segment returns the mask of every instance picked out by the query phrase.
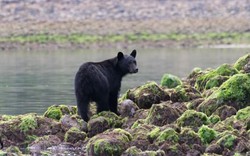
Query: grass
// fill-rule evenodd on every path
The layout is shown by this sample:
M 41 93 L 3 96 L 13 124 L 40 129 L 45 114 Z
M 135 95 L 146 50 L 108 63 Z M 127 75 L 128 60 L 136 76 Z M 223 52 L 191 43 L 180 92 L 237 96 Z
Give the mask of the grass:
M 200 33 L 188 34 L 171 33 L 169 34 L 159 34 L 141 33 L 127 34 L 101 35 L 76 34 L 71 34 L 67 35 L 61 34 L 40 34 L 20 35 L 4 37 L 0 37 L 0 42 L 9 42 L 30 43 L 28 42 L 35 43 L 49 43 L 53 42 L 58 43 L 68 43 L 66 42 L 75 43 L 85 43 L 106 42 L 110 42 L 137 41 L 160 41 L 164 40 L 181 41 L 185 40 L 202 41 L 222 41 L 222 43 L 236 43 L 249 42 L 250 40 L 250 33 L 229 33 L 224 32 L 220 33 L 206 33 L 198 34 Z

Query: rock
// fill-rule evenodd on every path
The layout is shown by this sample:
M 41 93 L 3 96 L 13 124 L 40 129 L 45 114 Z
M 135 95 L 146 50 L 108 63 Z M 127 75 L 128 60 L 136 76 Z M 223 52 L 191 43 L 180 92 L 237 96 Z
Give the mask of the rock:
M 44 114 L 45 117 L 51 118 L 56 120 L 60 120 L 61 117 L 66 114 L 71 115 L 73 115 L 77 113 L 77 111 L 76 107 L 72 106 L 60 105 L 54 105 L 50 106 Z
M 111 128 L 120 128 L 122 125 L 122 119 L 114 113 L 109 111 L 105 111 L 101 112 L 96 115 L 92 116 L 89 122 L 88 123 L 88 133 L 89 137 L 91 137 L 99 133 L 103 132 L 108 129 Z
M 201 112 L 199 112 L 192 110 L 186 110 L 176 121 L 178 126 L 183 127 L 189 127 L 196 131 L 197 129 L 198 131 L 198 128 L 204 124 L 207 125 L 209 122 L 207 115 Z
M 61 125 L 64 130 L 64 131 L 68 131 L 71 127 L 75 127 L 85 132 L 87 132 L 88 128 L 87 130 L 87 123 L 83 120 L 82 120 L 80 116 L 76 115 L 71 116 L 69 115 L 65 115 L 61 117 L 60 121 Z
M 187 108 L 190 109 L 196 109 L 204 100 L 204 98 L 199 98 L 192 100 L 187 103 Z
M 209 71 L 206 73 L 199 76 L 198 77 L 195 84 L 195 88 L 200 91 L 203 92 L 205 90 L 215 87 L 219 87 L 222 83 L 228 79 L 228 76 L 231 76 L 237 74 L 238 72 L 233 66 L 226 64 L 220 65 L 217 69 Z
M 177 132 L 173 129 L 172 128 L 168 128 L 159 133 L 159 136 L 156 138 L 155 143 L 155 144 L 159 145 L 163 143 L 164 142 L 173 143 L 173 144 L 178 142 L 179 141 L 179 137 Z
M 216 143 L 221 146 L 221 147 L 226 148 L 230 150 L 234 148 L 233 147 L 237 144 L 236 143 L 237 136 L 236 136 L 232 134 L 227 134 L 223 136 L 216 142 Z
M 147 119 L 146 117 L 146 121 L 147 123 L 159 126 L 163 126 L 167 124 L 173 123 L 180 115 L 180 111 L 179 109 L 172 106 L 171 105 L 170 103 L 161 103 L 159 104 L 153 104 L 150 110 Z
M 250 60 L 250 54 L 247 54 L 243 56 L 238 59 L 234 64 L 234 68 L 235 68 L 240 71 L 240 70 L 244 70 L 244 68 L 248 63 Z
M 16 155 L 20 156 L 23 155 L 23 154 L 20 149 L 16 146 L 11 146 L 7 148 L 6 151 L 7 152 L 6 156 L 10 156 L 9 155 L 11 156 L 14 155 L 12 156 Z
M 39 154 L 42 150 L 46 150 L 48 148 L 52 146 L 59 145 L 61 143 L 61 139 L 54 135 L 50 135 L 46 136 L 40 137 L 36 139 L 35 138 L 35 142 L 34 140 L 31 144 L 30 143 L 28 147 L 31 153 L 35 154 Z
M 79 129 L 75 127 L 73 127 L 69 129 L 65 134 L 64 141 L 66 142 L 75 143 L 81 140 L 82 140 L 84 141 L 87 136 L 88 135 L 84 132 L 83 132 Z
M 208 153 L 222 154 L 223 150 L 223 149 L 220 145 L 216 144 L 211 144 L 206 148 L 205 152 Z
M 239 110 L 236 114 L 236 119 L 241 120 L 245 120 L 250 118 L 250 106 L 248 106 L 244 108 Z
M 178 85 L 170 95 L 170 100 L 173 102 L 185 102 L 199 98 L 201 98 L 201 95 L 200 94 L 196 89 L 189 85 L 179 85 L 179 87 Z
M 237 110 L 233 107 L 225 105 L 224 105 L 220 107 L 212 114 L 218 115 L 222 121 L 223 120 L 224 120 L 229 117 L 236 114 Z
M 120 155 L 127 149 L 129 145 L 128 143 L 131 141 L 132 137 L 129 132 L 126 131 L 121 129 L 113 129 L 115 130 L 105 132 L 105 133 L 98 134 L 89 140 L 89 141 L 87 145 L 87 151 L 88 155 Z
M 203 74 L 204 74 L 204 73 L 201 68 L 195 67 L 197 68 L 194 68 L 188 76 L 186 80 L 190 85 L 194 87 L 197 77 L 198 77 Z
M 237 110 L 246 107 L 250 101 L 250 95 L 249 97 L 250 91 L 250 75 L 246 74 L 237 74 L 231 77 L 225 82 L 216 90 L 210 96 L 206 98 L 206 100 L 199 105 L 198 110 L 203 112 L 209 115 L 216 111 L 217 108 L 224 105 L 228 105 L 233 107 Z
M 190 145 L 191 149 L 194 144 L 198 144 L 201 145 L 202 143 L 202 142 L 198 134 L 194 132 L 191 128 L 182 128 L 179 136 L 179 141 L 182 145 L 183 143 L 189 145 Z
M 174 75 L 170 74 L 164 74 L 161 79 L 161 86 L 163 86 L 169 88 L 175 88 L 177 86 L 182 84 L 182 83 L 181 79 Z
M 154 104 L 160 103 L 162 101 L 166 101 L 170 99 L 168 95 L 154 82 L 148 82 L 146 84 L 136 88 L 129 90 L 123 95 L 122 99 L 129 99 L 133 101 L 137 104 L 139 108 L 143 108 L 147 109 L 149 108 Z
M 126 99 L 128 100 L 125 100 L 119 104 L 118 108 L 119 110 L 120 115 L 121 113 L 121 117 L 132 117 L 134 116 L 136 112 L 139 108 L 132 100 Z
M 150 151 L 146 150 L 148 151 L 143 151 L 140 149 L 139 149 L 135 146 L 131 146 L 131 147 L 127 149 L 127 150 L 123 152 L 121 156 L 164 156 L 165 154 L 165 152 L 161 150 L 154 151 Z

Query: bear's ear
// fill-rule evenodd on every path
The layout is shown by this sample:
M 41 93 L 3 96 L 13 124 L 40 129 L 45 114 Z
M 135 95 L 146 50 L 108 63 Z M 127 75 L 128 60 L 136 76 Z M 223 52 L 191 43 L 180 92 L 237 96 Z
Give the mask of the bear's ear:
M 123 59 L 124 55 L 122 52 L 118 52 L 117 56 L 118 60 L 118 61 L 122 59 Z
M 136 50 L 133 50 L 130 55 L 134 57 L 135 59 L 136 55 Z

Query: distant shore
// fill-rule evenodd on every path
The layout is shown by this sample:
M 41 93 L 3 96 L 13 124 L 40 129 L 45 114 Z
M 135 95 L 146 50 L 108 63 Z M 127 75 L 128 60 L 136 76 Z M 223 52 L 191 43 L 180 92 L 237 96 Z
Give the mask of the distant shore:
M 187 1 L 183 0 L 175 1 L 168 1 L 160 0 L 156 1 L 144 0 L 139 2 L 122 0 L 120 1 L 95 1 L 87 0 L 83 1 L 73 0 L 71 1 L 63 0 L 59 2 L 53 1 L 32 0 L 28 1 L 22 0 L 18 1 L 14 0 L 9 1 L 3 0 L 0 3 L 1 8 L 0 13 L 0 49 L 3 50 L 24 48 L 29 50 L 38 48 L 47 49 L 76 48 L 98 48 L 109 47 L 124 48 L 134 46 L 145 48 L 150 47 L 195 47 L 217 45 L 243 44 L 248 45 L 250 42 L 250 5 L 247 0 L 242 0 L 240 4 L 235 0 L 229 2 L 219 1 L 208 1 L 204 0 L 196 1 Z

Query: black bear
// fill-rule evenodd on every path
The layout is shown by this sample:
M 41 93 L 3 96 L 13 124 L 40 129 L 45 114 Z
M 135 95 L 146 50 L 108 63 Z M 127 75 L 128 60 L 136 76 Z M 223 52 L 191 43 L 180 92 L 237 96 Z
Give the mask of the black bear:
M 121 85 L 122 77 L 129 73 L 137 73 L 138 71 L 137 64 L 135 59 L 136 55 L 136 50 L 133 50 L 130 55 L 124 55 L 122 52 L 118 52 L 117 56 L 113 58 L 99 62 L 87 62 L 80 66 L 79 70 L 76 74 L 75 79 L 75 92 L 77 103 L 78 111 L 81 116 L 83 120 L 88 121 L 89 119 L 88 114 L 89 106 L 89 102 L 94 101 L 97 105 L 97 113 L 104 111 L 111 111 L 118 114 L 117 109 L 117 100 Z

